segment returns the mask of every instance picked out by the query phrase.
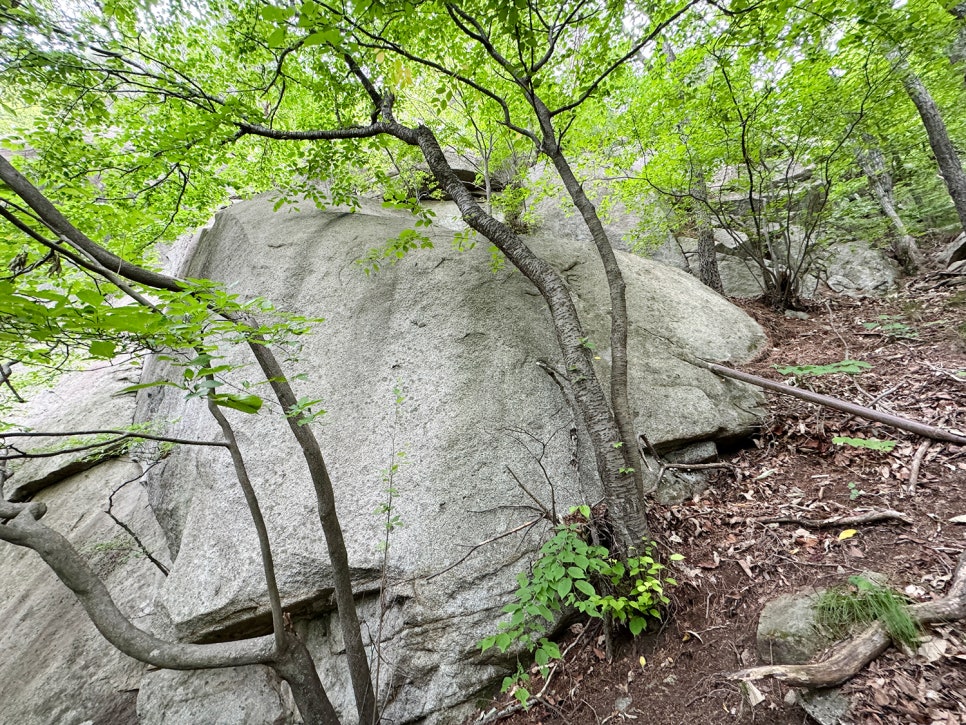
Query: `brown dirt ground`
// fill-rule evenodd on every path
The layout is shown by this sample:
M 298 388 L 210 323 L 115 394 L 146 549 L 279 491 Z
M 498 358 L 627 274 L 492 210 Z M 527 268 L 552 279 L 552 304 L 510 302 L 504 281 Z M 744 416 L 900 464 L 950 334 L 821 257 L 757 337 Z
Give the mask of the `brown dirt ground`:
M 735 468 L 715 473 L 707 492 L 683 504 L 651 509 L 652 528 L 685 560 L 675 567 L 672 611 L 660 631 L 618 641 L 615 660 L 608 663 L 598 622 L 573 625 L 560 640 L 561 649 L 571 648 L 552 674 L 541 703 L 499 720 L 510 725 L 639 721 L 654 725 L 721 723 L 797 724 L 814 722 L 789 695 L 789 687 L 766 679 L 757 684 L 767 699 L 752 709 L 727 673 L 760 663 L 754 634 L 762 605 L 783 592 L 841 584 L 851 575 L 875 570 L 888 576 L 889 584 L 920 601 L 941 596 L 960 552 L 966 547 L 966 526 L 948 520 L 966 513 L 966 447 L 936 442 L 787 397 L 769 394 L 767 417 L 759 434 L 744 447 L 721 457 Z M 812 304 L 806 320 L 785 317 L 754 301 L 741 304 L 769 332 L 771 348 L 743 370 L 776 380 L 788 380 L 774 366 L 825 364 L 845 359 L 864 360 L 874 367 L 863 374 L 798 378 L 797 385 L 959 432 L 966 433 L 966 380 L 954 374 L 966 368 L 966 288 L 936 288 L 936 276 L 914 279 L 889 298 L 855 300 L 831 297 Z M 932 629 L 928 634 L 947 643 L 943 656 L 932 662 L 890 650 L 844 686 L 853 701 L 849 717 L 854 723 L 966 725 L 966 622 Z M 818 519 L 861 512 L 870 508 L 899 510 L 912 521 L 860 525 L 854 538 L 838 540 L 843 527 L 822 529 L 793 524 L 764 524 L 757 519 L 776 517 Z M 894 440 L 898 443 L 891 453 L 832 444 L 833 436 Z M 476 719 L 516 702 L 506 694 L 483 707 Z M 534 672 L 529 691 L 538 693 L 546 683 Z M 917 484 L 909 486 L 917 453 L 920 463 Z

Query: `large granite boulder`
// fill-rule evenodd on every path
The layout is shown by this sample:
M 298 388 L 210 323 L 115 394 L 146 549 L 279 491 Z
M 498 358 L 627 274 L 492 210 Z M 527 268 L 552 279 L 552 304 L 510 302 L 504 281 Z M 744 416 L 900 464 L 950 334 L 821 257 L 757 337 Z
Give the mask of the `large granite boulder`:
M 471 552 L 471 546 L 538 517 L 516 479 L 555 511 L 602 496 L 584 432 L 571 416 L 561 389 L 541 364 L 561 367 L 545 304 L 529 282 L 509 266 L 495 270 L 486 244 L 458 253 L 445 226 L 432 233 L 434 245 L 368 276 L 356 261 L 411 226 L 411 220 L 366 202 L 359 213 L 302 206 L 273 212 L 274 200 L 265 196 L 222 210 L 209 228 L 169 250 L 168 269 L 178 275 L 218 279 L 242 297 L 264 295 L 280 308 L 326 319 L 294 349 L 280 352 L 298 395 L 320 400 L 326 414 L 315 425 L 332 475 L 366 637 L 378 666 L 378 689 L 388 722 L 454 722 L 510 668 L 509 660 L 477 650 L 476 642 L 494 631 L 519 572 L 540 543 L 544 522 L 531 534 L 508 536 Z M 150 625 L 161 634 L 202 642 L 266 631 L 268 624 L 264 583 L 253 529 L 227 454 L 220 449 L 177 447 L 146 472 L 147 496 L 164 536 L 151 528 L 172 563 L 167 578 L 152 570 L 116 583 L 120 592 L 141 582 L 139 611 L 150 612 Z M 746 434 L 758 421 L 759 393 L 687 363 L 694 357 L 738 363 L 756 352 L 765 336 L 751 319 L 686 273 L 622 253 L 631 319 L 631 385 L 637 426 L 665 453 Z M 351 720 L 351 704 L 328 561 L 306 468 L 275 405 L 269 400 L 257 416 L 228 410 L 269 525 L 284 604 L 311 649 L 335 706 Z M 287 687 L 262 667 L 225 672 L 146 673 L 134 664 L 126 691 L 140 690 L 136 714 L 145 723 L 220 722 L 230 704 L 235 722 L 296 721 Z M 589 342 L 597 350 L 603 375 L 609 360 L 607 294 L 599 261 L 589 244 L 543 231 L 529 239 L 535 249 L 559 267 L 577 297 Z M 220 436 L 202 403 L 168 387 L 140 391 L 135 420 L 161 422 L 170 435 L 202 440 Z M 17 575 L 7 576 L 10 547 L 0 547 L 3 587 L 11 587 L 6 614 L 37 634 Z M 109 645 L 79 639 L 45 618 L 44 634 L 90 653 L 96 663 L 111 661 Z M 24 713 L 32 707 L 0 665 L 0 694 Z M 148 362 L 143 379 L 180 379 L 181 369 L 157 358 Z M 231 374 L 233 383 L 267 395 L 256 367 L 250 365 Z M 396 526 L 387 540 L 383 507 L 392 486 Z M 246 348 L 224 348 L 225 361 L 251 363 Z M 64 679 L 64 701 L 94 665 Z M 62 670 L 72 668 L 70 655 L 49 654 Z M 31 596 L 49 597 L 49 591 L 30 578 Z M 106 465 L 133 465 L 114 460 L 78 475 L 96 477 Z M 103 506 L 105 489 L 87 503 L 91 512 Z M 30 643 L 4 641 L 4 651 L 20 651 Z M 457 219 L 450 208 L 440 205 L 438 219 Z M 114 665 L 98 665 L 97 673 L 115 672 Z M 28 671 L 45 671 L 27 661 Z
M 532 285 L 514 269 L 493 270 L 491 255 L 483 244 L 466 253 L 453 250 L 448 233 L 435 233 L 433 249 L 423 249 L 369 276 L 356 261 L 411 224 L 367 205 L 361 213 L 306 208 L 272 212 L 273 200 L 263 197 L 220 212 L 212 227 L 170 254 L 180 275 L 221 280 L 240 295 L 264 294 L 279 307 L 326 319 L 304 342 L 290 376 L 305 375 L 296 392 L 320 400 L 327 411 L 318 430 L 335 485 L 368 637 L 381 633 L 382 691 L 390 722 L 450 720 L 506 663 L 478 653 L 475 642 L 492 631 L 523 562 L 540 538 L 509 537 L 481 549 L 450 571 L 472 545 L 534 517 L 514 475 L 548 505 L 565 506 L 599 499 L 600 490 L 586 449 L 573 450 L 571 431 L 582 440 L 558 386 L 537 363 L 559 358 L 545 305 Z M 685 273 L 624 254 L 632 326 L 629 344 L 637 426 L 659 447 L 669 449 L 701 441 L 744 434 L 756 422 L 758 394 L 684 362 L 690 353 L 714 360 L 739 361 L 754 353 L 765 337 L 754 322 Z M 254 536 L 227 457 L 200 449 L 178 449 L 150 474 L 152 502 L 168 536 L 175 563 L 160 599 L 177 633 L 201 640 L 229 631 L 256 631 L 264 622 L 264 591 Z M 295 609 L 339 708 L 348 712 L 337 620 L 332 613 L 328 563 L 303 462 L 276 414 L 232 415 L 272 531 L 284 598 Z M 562 271 L 574 291 L 603 370 L 609 357 L 606 294 L 599 265 L 590 246 L 544 233 L 529 242 Z M 217 430 L 201 404 L 166 388 L 142 394 L 140 417 L 171 420 L 170 433 L 195 438 L 215 437 Z M 387 500 L 385 472 L 397 452 L 405 452 L 406 465 L 395 474 L 393 508 L 404 525 L 392 531 L 386 560 L 383 521 L 374 512 Z M 177 377 L 179 371 L 155 360 L 147 373 L 154 378 Z M 383 607 L 376 592 L 385 566 L 391 591 Z M 245 349 L 224 352 L 235 363 L 247 359 Z M 246 368 L 237 379 L 258 380 L 257 372 Z M 395 405 L 395 387 L 404 389 L 406 402 Z

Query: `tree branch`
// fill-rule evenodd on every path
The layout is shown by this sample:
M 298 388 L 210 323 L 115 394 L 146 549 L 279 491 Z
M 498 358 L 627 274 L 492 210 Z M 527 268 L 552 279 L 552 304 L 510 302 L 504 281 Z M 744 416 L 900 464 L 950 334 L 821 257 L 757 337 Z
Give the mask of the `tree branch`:
M 0 518 L 5 518 L 17 508 L 15 516 L 0 526 L 0 539 L 35 551 L 75 595 L 100 633 L 120 651 L 140 661 L 162 668 L 179 670 L 232 667 L 253 664 L 270 664 L 274 656 L 274 640 L 270 635 L 242 641 L 202 645 L 167 642 L 135 627 L 119 609 L 104 585 L 66 538 L 42 524 L 35 504 L 20 505 L 2 502 L 0 506 Z

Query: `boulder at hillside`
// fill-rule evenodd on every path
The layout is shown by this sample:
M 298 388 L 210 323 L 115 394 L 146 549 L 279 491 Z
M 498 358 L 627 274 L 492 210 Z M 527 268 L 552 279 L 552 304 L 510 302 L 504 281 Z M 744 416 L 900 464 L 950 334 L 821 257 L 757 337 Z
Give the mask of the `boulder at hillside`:
M 540 542 L 546 524 L 525 538 L 514 534 L 475 551 L 461 563 L 471 546 L 536 517 L 516 478 L 557 513 L 602 496 L 584 434 L 572 417 L 560 388 L 538 362 L 561 368 L 545 304 L 528 280 L 508 266 L 495 271 L 486 243 L 464 253 L 453 250 L 450 232 L 436 231 L 433 249 L 421 249 L 369 276 L 356 261 L 412 224 L 367 204 L 360 213 L 291 206 L 273 213 L 273 200 L 266 196 L 221 211 L 212 226 L 170 253 L 180 275 L 216 279 L 241 296 L 264 295 L 281 308 L 326 319 L 299 343 L 298 361 L 288 366 L 297 391 L 328 411 L 316 426 L 334 483 L 367 637 L 379 642 L 380 688 L 388 722 L 454 722 L 511 663 L 491 653 L 481 656 L 475 642 L 494 631 L 519 572 Z M 755 353 L 765 337 L 754 321 L 684 272 L 623 254 L 630 312 L 631 383 L 637 426 L 662 450 L 746 434 L 758 421 L 759 394 L 747 387 L 686 363 L 690 356 L 737 363 Z M 227 456 L 208 450 L 178 448 L 150 473 L 150 496 L 175 561 L 159 601 L 178 635 L 197 640 L 265 630 L 265 595 L 254 533 Z M 277 412 L 269 402 L 256 417 L 229 410 L 272 533 L 283 598 L 314 653 L 337 709 L 350 712 L 337 615 L 333 613 L 329 566 L 305 466 Z M 589 343 L 595 345 L 603 372 L 609 359 L 607 294 L 599 261 L 590 246 L 559 237 L 537 235 L 529 243 L 561 270 L 578 297 Z M 167 387 L 141 392 L 139 417 L 169 421 L 169 434 L 203 439 L 219 435 L 202 404 Z M 402 522 L 386 541 L 385 514 L 377 514 L 392 486 L 392 512 Z M 181 371 L 154 360 L 145 375 L 176 380 Z M 160 721 L 151 704 L 165 699 L 146 695 L 138 710 L 149 721 Z M 238 384 L 260 380 L 252 365 L 234 376 Z M 390 589 L 382 607 L 377 593 L 385 566 Z M 246 349 L 225 350 L 232 362 L 249 361 Z M 387 480 L 392 461 L 404 464 Z M 394 388 L 406 398 L 397 406 Z

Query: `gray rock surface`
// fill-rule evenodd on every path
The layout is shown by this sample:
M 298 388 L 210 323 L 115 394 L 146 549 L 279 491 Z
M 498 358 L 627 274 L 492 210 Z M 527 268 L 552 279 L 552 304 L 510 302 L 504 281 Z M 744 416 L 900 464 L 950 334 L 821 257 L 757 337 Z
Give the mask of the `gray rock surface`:
M 945 268 L 950 267 L 959 262 L 966 260 L 966 233 L 961 233 L 952 241 L 947 244 L 937 255 L 937 259 L 941 267 Z
M 14 723 L 135 723 L 135 698 L 145 666 L 121 654 L 99 634 L 76 599 L 34 552 L 0 541 L 0 616 L 7 625 L 0 629 L 0 721 Z M 42 501 L 49 507 L 43 522 L 68 538 L 102 578 L 118 605 L 140 626 L 148 627 L 162 575 L 141 553 L 134 541 L 103 512 L 112 491 L 119 488 L 111 511 L 134 530 L 153 551 L 164 557 L 164 538 L 150 510 L 144 488 L 137 483 L 121 484 L 141 476 L 141 466 L 127 459 L 84 460 L 84 453 L 12 463 L 5 488 L 8 498 Z M 53 432 L 127 426 L 133 421 L 134 395 L 119 395 L 122 388 L 138 381 L 139 372 L 127 365 L 103 366 L 89 371 L 66 373 L 52 389 L 29 395 L 29 403 L 15 407 L 12 419 L 23 429 Z M 63 439 L 29 439 L 29 450 L 63 444 Z
M 835 292 L 851 296 L 858 296 L 883 294 L 893 289 L 899 274 L 899 268 L 894 261 L 886 257 L 882 251 L 860 242 L 844 242 L 829 246 L 824 255 L 825 277 L 828 286 Z
M 103 364 L 87 371 L 67 373 L 59 378 L 56 385 L 48 390 L 28 395 L 27 402 L 15 409 L 10 421 L 24 430 L 55 432 L 80 430 L 115 429 L 133 422 L 135 395 L 120 392 L 123 388 L 138 383 L 141 369 L 127 364 L 111 365 Z M 11 477 L 4 485 L 4 493 L 9 500 L 20 501 L 28 499 L 30 495 L 67 477 L 95 466 L 100 461 L 118 454 L 101 449 L 98 453 L 83 452 L 11 462 L 8 469 Z M 29 452 L 76 446 L 62 438 L 40 437 L 17 440 L 18 446 Z
M 830 639 L 817 628 L 814 607 L 818 597 L 818 592 L 810 591 L 782 595 L 768 602 L 762 610 L 757 631 L 757 646 L 759 655 L 762 661 L 768 664 L 805 664 L 831 644 Z
M 358 214 L 310 209 L 271 213 L 272 200 L 264 197 L 222 211 L 210 229 L 191 241 L 192 251 L 172 250 L 171 258 L 186 260 L 179 274 L 223 280 L 237 294 L 264 294 L 280 307 L 327 319 L 306 339 L 292 372 L 306 374 L 295 392 L 320 400 L 327 412 L 318 429 L 332 475 L 367 629 L 374 639 L 382 616 L 381 681 L 389 721 L 451 722 L 470 699 L 502 672 L 505 661 L 477 653 L 475 642 L 492 631 L 522 561 L 540 537 L 521 545 L 513 536 L 477 551 L 463 564 L 433 579 L 427 578 L 458 562 L 470 546 L 527 520 L 532 513 L 509 507 L 528 503 L 510 470 L 537 495 L 561 508 L 600 496 L 588 451 L 577 450 L 578 470 L 572 468 L 571 429 L 576 427 L 553 380 L 536 364 L 539 359 L 555 364 L 558 354 L 543 302 L 523 275 L 506 267 L 494 274 L 485 244 L 463 254 L 452 250 L 448 234 L 436 232 L 435 249 L 421 250 L 369 277 L 355 261 L 410 224 L 369 204 Z M 694 353 L 710 359 L 736 361 L 752 355 L 765 338 L 755 323 L 687 274 L 625 254 L 620 258 L 627 278 L 632 327 L 629 348 L 637 425 L 663 450 L 745 433 L 756 422 L 758 394 L 748 388 L 720 379 L 681 360 Z M 227 457 L 180 448 L 151 473 L 151 498 L 176 559 L 160 600 L 178 635 L 195 638 L 252 626 L 264 612 L 263 586 L 253 533 Z M 312 615 L 299 618 L 338 708 L 350 706 L 339 689 L 345 678 L 337 627 L 331 608 L 328 564 L 303 463 L 277 418 L 265 413 L 253 417 L 230 411 L 269 520 L 284 599 Z M 603 369 L 610 355 L 601 272 L 591 247 L 543 231 L 532 236 L 531 245 L 561 269 L 577 296 L 589 339 L 596 345 Z M 176 390 L 144 391 L 138 405 L 140 418 L 170 420 L 170 433 L 204 439 L 217 433 L 198 401 L 185 402 Z M 389 541 L 390 607 L 380 613 L 375 594 L 383 565 L 381 519 L 372 513 L 386 498 L 382 471 L 400 449 L 408 461 L 395 478 L 394 512 L 403 522 Z M 155 361 L 146 374 L 164 377 L 179 374 Z M 401 384 L 407 401 L 396 411 L 393 390 Z M 227 357 L 241 362 L 243 350 L 233 350 Z M 259 379 L 251 367 L 238 378 Z
M 475 643 L 494 631 L 508 597 L 541 536 L 506 537 L 465 557 L 472 545 L 534 518 L 514 476 L 556 510 L 601 497 L 592 458 L 557 386 L 536 362 L 558 366 L 558 354 L 543 301 L 522 274 L 507 268 L 493 272 L 487 244 L 460 254 L 450 244 L 457 217 L 441 203 L 434 249 L 422 250 L 367 277 L 356 260 L 410 226 L 411 220 L 366 202 L 360 214 L 310 208 L 272 212 L 273 200 L 263 197 L 222 211 L 207 229 L 168 251 L 169 266 L 182 275 L 223 280 L 235 294 L 264 294 L 280 308 L 327 318 L 302 344 L 289 368 L 298 395 L 320 400 L 326 414 L 316 426 L 335 485 L 366 637 L 370 640 L 387 722 L 457 722 L 513 665 L 509 657 L 480 653 Z M 49 502 L 51 522 L 86 551 L 125 611 L 158 634 L 201 641 L 266 631 L 266 599 L 255 537 L 227 455 L 221 450 L 177 447 L 139 483 L 124 486 L 115 506 L 172 570 L 166 578 L 133 550 L 126 536 L 100 512 L 111 489 L 141 473 L 141 466 L 125 459 L 82 461 L 87 471 L 24 464 L 7 484 L 7 492 Z M 67 591 L 31 553 L 0 544 L 0 615 L 24 625 L 0 631 L 0 649 L 18 656 L 0 660 L 0 699 L 11 722 L 134 722 L 135 714 L 143 723 L 297 722 L 287 687 L 262 667 L 208 672 L 152 672 L 120 655 L 98 635 Z M 685 363 L 691 355 L 736 363 L 755 353 L 765 336 L 754 322 L 684 272 L 622 254 L 632 320 L 629 347 L 636 424 L 660 450 L 713 456 L 714 440 L 742 435 L 758 422 L 758 392 Z M 313 653 L 334 704 L 341 712 L 352 712 L 338 618 L 333 608 L 329 566 L 307 473 L 276 408 L 269 402 L 256 417 L 229 411 L 268 522 L 285 605 Z M 118 427 L 131 421 L 131 397 L 113 397 L 119 388 L 138 381 L 131 369 L 105 369 L 50 392 L 22 422 L 39 429 Z M 604 375 L 610 355 L 602 273 L 590 245 L 542 229 L 531 238 L 532 246 L 561 269 L 574 292 Z M 168 387 L 140 391 L 136 419 L 158 421 L 169 434 L 201 439 L 220 436 L 203 405 Z M 375 513 L 391 484 L 401 524 L 386 542 L 384 517 Z M 153 359 L 144 376 L 180 379 L 181 370 Z M 233 374 L 233 383 L 261 381 L 251 365 Z M 226 361 L 248 362 L 244 348 L 225 349 Z M 405 462 L 388 482 L 385 472 L 402 451 Z M 389 587 L 383 600 L 377 595 L 384 568 Z M 394 405 L 397 386 L 407 399 Z
M 854 296 L 883 294 L 893 289 L 899 274 L 898 266 L 880 250 L 861 242 L 840 242 L 816 251 L 822 278 L 834 292 Z M 718 263 L 725 294 L 730 297 L 747 298 L 760 296 L 763 292 L 762 277 L 757 265 L 743 254 L 733 238 L 721 229 L 716 229 L 715 234 Z M 652 252 L 651 258 L 683 270 L 696 270 L 698 265 L 697 254 L 697 240 L 687 237 L 676 237 Z M 818 276 L 810 273 L 803 278 L 801 292 L 804 297 L 813 297 L 818 287 Z M 799 233 L 793 236 L 793 243 L 800 248 L 802 241 Z
M 99 634 L 74 596 L 33 552 L 0 541 L 0 616 L 6 624 L 0 631 L 0 698 L 2 722 L 32 724 L 93 722 L 121 725 L 135 722 L 135 700 L 145 666 L 121 654 Z M 141 475 L 139 464 L 114 459 L 72 476 L 38 493 L 33 499 L 49 505 L 44 522 L 69 538 L 103 579 L 120 607 L 141 627 L 149 627 L 157 590 L 163 577 L 136 548 L 132 539 L 101 511 L 110 492 L 125 481 Z M 145 491 L 139 484 L 129 484 L 115 498 L 114 513 L 131 526 L 156 551 L 163 551 L 163 539 L 148 507 Z
M 227 669 L 196 671 L 173 671 L 157 670 L 146 673 L 142 680 L 137 699 L 137 713 L 140 725 L 185 725 L 189 723 L 203 723 L 207 725 L 288 725 L 300 721 L 287 687 L 269 667 L 252 666 Z

